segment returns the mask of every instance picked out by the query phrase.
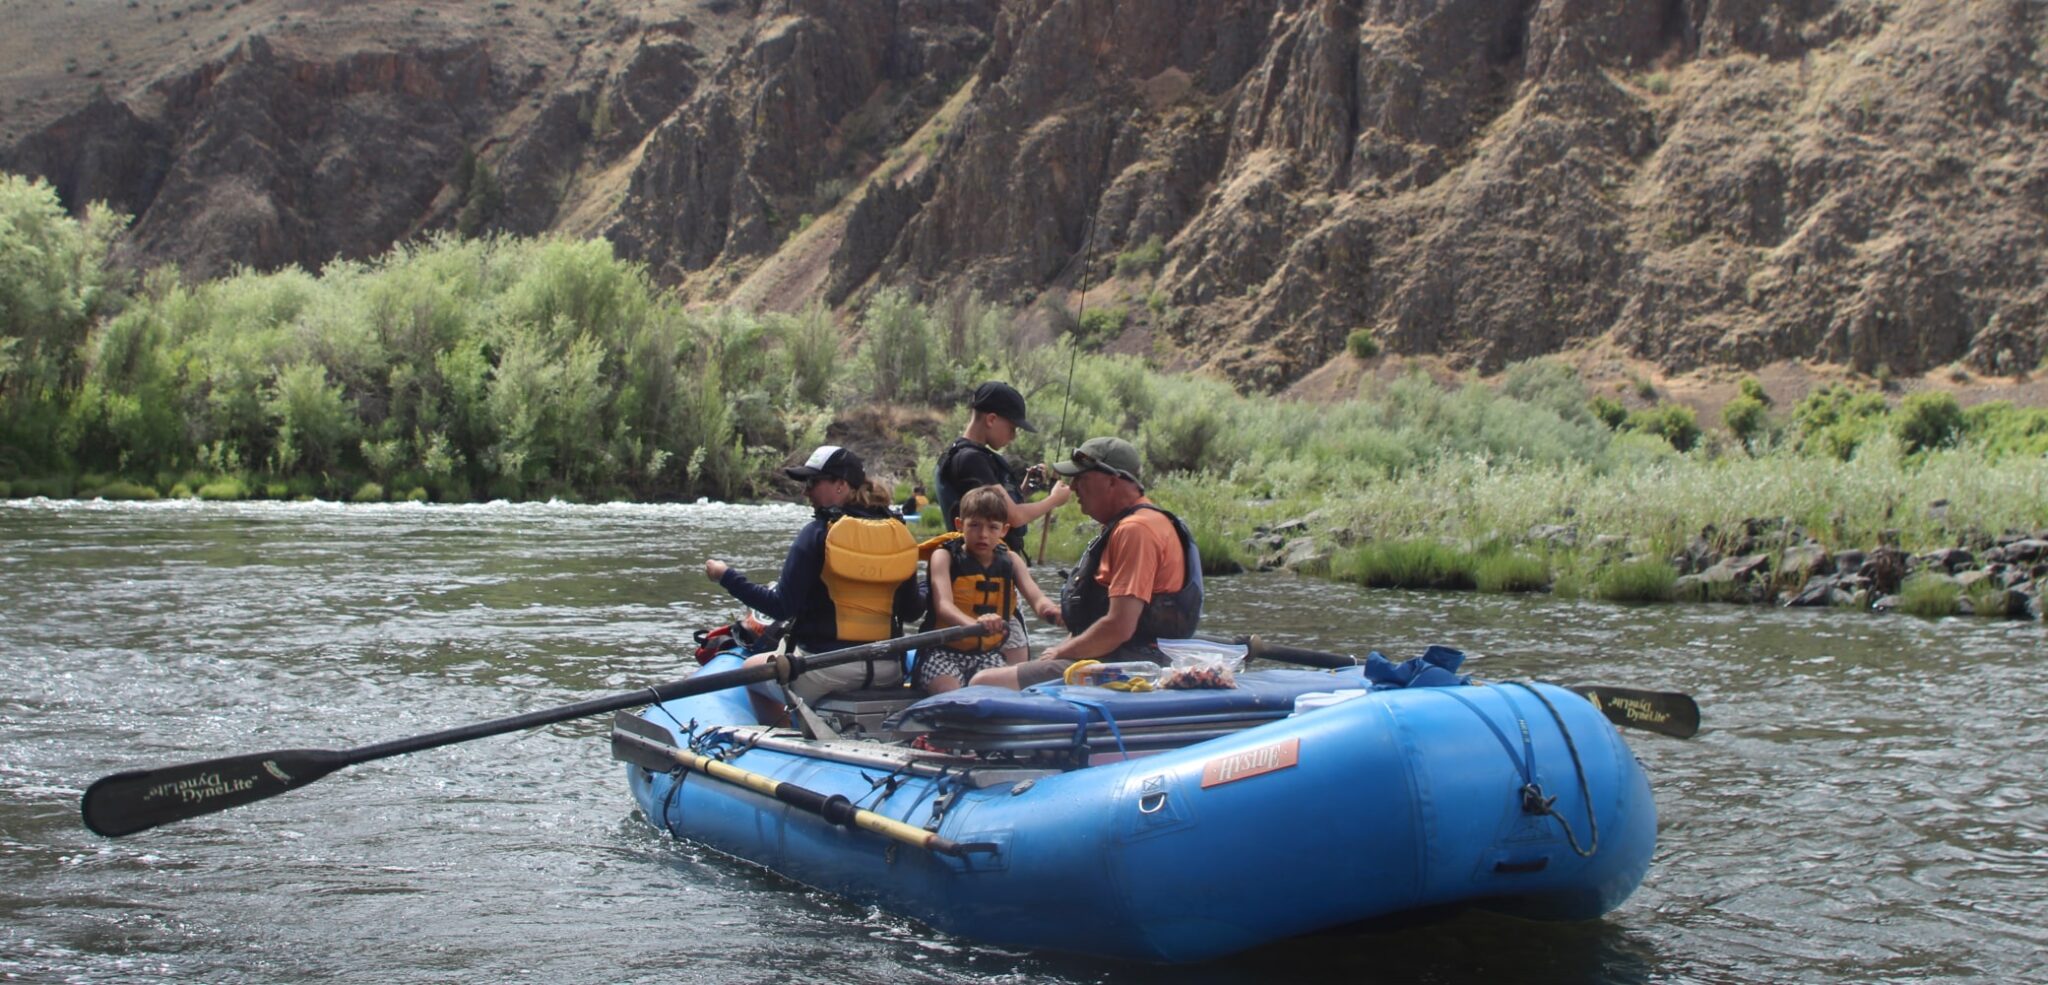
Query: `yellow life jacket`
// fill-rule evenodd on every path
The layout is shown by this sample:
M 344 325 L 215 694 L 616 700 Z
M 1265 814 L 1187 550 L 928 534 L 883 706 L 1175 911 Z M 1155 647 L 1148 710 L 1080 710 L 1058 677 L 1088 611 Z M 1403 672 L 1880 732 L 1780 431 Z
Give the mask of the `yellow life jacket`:
M 898 592 L 907 583 L 913 584 L 919 558 L 917 545 L 902 522 L 895 519 L 846 514 L 833 521 L 826 535 L 823 580 L 836 612 L 836 638 L 852 644 L 890 639 L 895 633 Z
M 990 566 L 983 567 L 965 548 L 964 541 L 945 544 L 952 564 L 951 598 L 956 606 L 971 617 L 991 613 L 999 613 L 1007 624 L 1013 615 L 1015 595 L 1014 574 L 1007 546 L 997 544 Z M 967 653 L 979 653 L 996 649 L 1005 641 L 1002 633 L 964 638 L 947 644 L 948 648 Z

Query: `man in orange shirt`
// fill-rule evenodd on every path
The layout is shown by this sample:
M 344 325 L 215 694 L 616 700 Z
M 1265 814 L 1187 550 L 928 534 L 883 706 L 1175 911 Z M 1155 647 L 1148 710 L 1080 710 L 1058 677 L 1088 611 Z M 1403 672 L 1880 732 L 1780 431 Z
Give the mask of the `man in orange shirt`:
M 980 672 L 971 683 L 1019 688 L 1057 678 L 1077 659 L 1163 661 L 1156 640 L 1192 636 L 1199 619 L 1203 592 L 1199 556 L 1185 524 L 1147 499 L 1140 479 L 1141 459 L 1135 447 L 1118 437 L 1096 437 L 1084 442 L 1067 461 L 1052 465 L 1065 478 L 1084 511 L 1104 528 L 1084 553 L 1061 597 L 1062 618 L 1072 636 L 1048 649 L 1040 659 Z

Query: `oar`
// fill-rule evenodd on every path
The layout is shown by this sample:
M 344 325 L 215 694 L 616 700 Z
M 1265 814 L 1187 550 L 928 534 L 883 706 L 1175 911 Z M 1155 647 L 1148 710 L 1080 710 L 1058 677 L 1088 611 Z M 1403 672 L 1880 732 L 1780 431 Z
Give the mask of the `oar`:
M 118 837 L 213 812 L 238 807 L 303 787 L 347 766 L 505 733 L 779 678 L 778 668 L 772 663 L 686 679 L 481 723 L 344 750 L 308 749 L 277 750 L 114 774 L 94 782 L 81 798 L 84 825 L 101 836 Z M 887 656 L 909 649 L 932 646 L 980 632 L 977 625 L 950 628 L 818 654 L 787 656 L 787 673 L 793 677 L 813 669 Z
M 860 828 L 909 846 L 959 858 L 971 853 L 997 853 L 997 845 L 986 842 L 962 843 L 856 806 L 843 795 L 826 795 L 791 783 L 776 780 L 676 746 L 665 728 L 625 712 L 615 717 L 612 744 L 614 758 L 663 774 L 679 766 L 754 791 L 839 826 Z
M 1568 689 L 1585 697 L 1613 723 L 1679 738 L 1692 738 L 1700 728 L 1700 712 L 1695 699 L 1681 692 L 1657 691 L 1599 685 L 1563 685 Z M 1213 641 L 1247 646 L 1248 656 L 1333 669 L 1355 666 L 1365 662 L 1351 656 L 1272 643 L 1255 636 L 1229 637 L 1201 637 Z

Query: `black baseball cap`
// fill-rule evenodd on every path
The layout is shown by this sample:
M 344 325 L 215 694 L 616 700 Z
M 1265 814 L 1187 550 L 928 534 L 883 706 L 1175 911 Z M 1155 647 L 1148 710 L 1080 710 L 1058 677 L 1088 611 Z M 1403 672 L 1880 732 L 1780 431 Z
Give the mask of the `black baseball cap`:
M 841 446 L 824 445 L 818 447 L 802 465 L 786 468 L 784 474 L 793 480 L 806 481 L 818 477 L 838 478 L 856 486 L 865 483 L 864 466 L 860 458 L 852 451 Z
M 1010 421 L 1020 430 L 1036 433 L 1038 429 L 1026 419 L 1026 405 L 1023 397 L 1015 388 L 1005 382 L 990 381 L 982 384 L 975 391 L 971 405 L 972 409 L 978 412 L 993 412 Z

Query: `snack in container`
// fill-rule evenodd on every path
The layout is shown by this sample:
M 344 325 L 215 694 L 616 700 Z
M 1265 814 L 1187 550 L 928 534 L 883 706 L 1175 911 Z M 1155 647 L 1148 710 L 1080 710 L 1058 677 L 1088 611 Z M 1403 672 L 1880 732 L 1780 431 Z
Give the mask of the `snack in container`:
M 1242 669 L 1248 650 L 1247 646 L 1189 639 L 1175 640 L 1161 639 L 1156 644 L 1171 664 L 1156 686 L 1166 689 L 1227 689 L 1236 687 L 1235 674 Z

